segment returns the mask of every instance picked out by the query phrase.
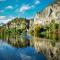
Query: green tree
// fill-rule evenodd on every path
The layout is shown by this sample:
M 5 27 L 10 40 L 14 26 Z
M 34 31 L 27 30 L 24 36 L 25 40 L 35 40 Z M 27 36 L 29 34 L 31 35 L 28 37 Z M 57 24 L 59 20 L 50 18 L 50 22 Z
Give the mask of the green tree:
M 40 24 L 36 24 L 35 26 L 34 24 L 34 36 L 40 36 L 40 32 L 41 26 Z

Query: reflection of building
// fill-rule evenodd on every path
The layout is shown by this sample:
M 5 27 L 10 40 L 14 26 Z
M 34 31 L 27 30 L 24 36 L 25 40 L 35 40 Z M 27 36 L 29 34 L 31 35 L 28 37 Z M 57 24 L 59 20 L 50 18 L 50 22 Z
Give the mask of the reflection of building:
M 51 5 L 46 8 L 45 9 L 44 11 L 40 13 L 40 12 L 36 14 L 36 15 L 34 19 L 34 24 L 41 24 L 43 25 L 47 24 L 47 25 L 53 20 L 55 20 L 56 23 L 59 23 L 60 19 L 60 5 L 56 4 L 52 4 L 54 5 Z

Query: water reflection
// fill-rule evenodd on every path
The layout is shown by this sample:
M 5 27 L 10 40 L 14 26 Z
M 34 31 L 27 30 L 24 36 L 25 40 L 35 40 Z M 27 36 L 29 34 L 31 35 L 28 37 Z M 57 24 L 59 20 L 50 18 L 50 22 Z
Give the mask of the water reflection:
M 56 34 L 55 37 L 54 36 L 51 36 L 52 37 L 52 39 L 49 39 L 46 37 L 44 38 L 35 37 L 31 40 L 31 43 L 34 46 L 35 49 L 38 53 L 41 53 L 42 52 L 46 57 L 48 60 L 60 60 L 60 40 L 59 39 L 57 40 L 55 38 L 56 37 Z M 46 38 L 47 38 L 47 39 Z
M 32 37 L 26 36 L 22 36 L 18 35 L 12 36 L 13 35 L 8 35 L 4 37 L 3 35 L 1 38 L 1 40 L 3 40 L 12 45 L 12 46 L 19 47 L 25 47 L 30 45 L 30 38 Z
M 4 42 L 0 40 L 0 60 L 38 60 L 43 59 L 41 60 L 46 60 L 45 56 L 42 54 L 38 54 L 34 48 L 32 47 L 20 48 L 15 48 L 5 42 Z
M 60 54 L 60 47 L 59 49 L 60 43 L 60 34 L 46 34 L 44 37 L 44 38 L 39 37 L 41 38 L 37 37 L 32 37 L 28 35 L 29 36 L 25 35 L 14 35 L 10 34 L 12 35 L 5 35 L 7 36 L 3 35 L 5 36 L 0 36 L 1 40 L 0 41 L 0 60 L 38 60 L 43 59 L 41 60 L 46 60 L 46 58 L 49 60 L 49 59 L 52 60 L 56 58 L 58 60 L 59 60 L 60 55 L 58 55 L 58 52 Z
M 45 37 L 42 38 L 47 39 L 52 43 L 50 44 L 55 45 L 56 42 L 60 42 L 60 33 L 48 33 L 44 34 L 40 34 Z M 40 37 L 41 37 L 41 36 L 40 35 Z

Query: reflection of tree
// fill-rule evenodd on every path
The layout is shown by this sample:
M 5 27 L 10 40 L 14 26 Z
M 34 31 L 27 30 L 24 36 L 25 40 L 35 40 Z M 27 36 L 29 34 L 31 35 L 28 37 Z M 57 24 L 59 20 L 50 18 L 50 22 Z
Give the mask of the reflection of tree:
M 10 27 L 11 23 L 9 23 L 11 22 L 7 23 L 8 31 L 8 42 L 10 42 L 10 32 L 11 34 Z
M 3 25 L 3 37 L 5 41 L 5 25 Z

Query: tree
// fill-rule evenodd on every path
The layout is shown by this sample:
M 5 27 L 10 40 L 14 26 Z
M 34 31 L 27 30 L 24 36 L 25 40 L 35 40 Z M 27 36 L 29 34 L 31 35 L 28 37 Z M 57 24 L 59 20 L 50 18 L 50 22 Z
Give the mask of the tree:
M 40 36 L 40 31 L 41 27 L 40 24 L 36 24 L 34 27 L 34 35 L 36 36 Z

